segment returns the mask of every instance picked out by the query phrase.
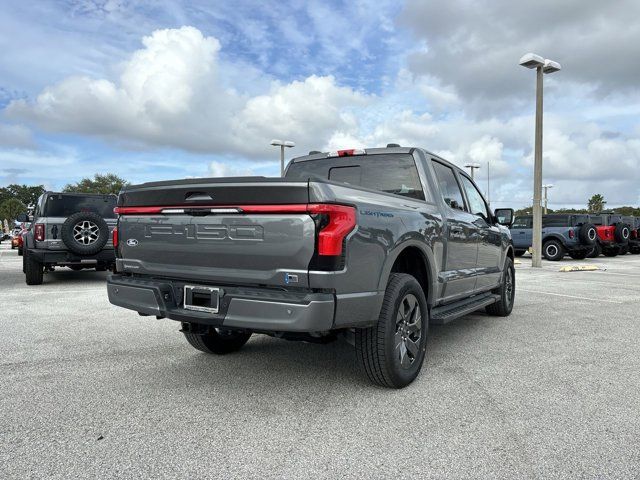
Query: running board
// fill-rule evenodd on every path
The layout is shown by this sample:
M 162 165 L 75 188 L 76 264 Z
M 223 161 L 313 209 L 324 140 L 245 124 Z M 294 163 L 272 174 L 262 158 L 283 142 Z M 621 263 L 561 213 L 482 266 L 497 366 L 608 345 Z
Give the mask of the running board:
M 431 316 L 430 323 L 435 324 L 444 324 L 492 304 L 496 303 L 500 300 L 500 296 L 492 293 L 485 293 L 468 298 L 454 303 L 433 308 L 431 312 Z

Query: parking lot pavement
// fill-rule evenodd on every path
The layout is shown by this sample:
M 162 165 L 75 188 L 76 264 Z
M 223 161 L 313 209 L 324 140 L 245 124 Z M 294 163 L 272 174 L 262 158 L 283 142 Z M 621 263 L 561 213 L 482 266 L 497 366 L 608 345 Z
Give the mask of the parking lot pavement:
M 560 266 L 575 262 L 545 263 L 543 270 L 532 269 L 526 256 L 517 267 L 517 298 L 513 315 L 504 319 L 475 314 L 443 326 L 432 326 L 425 367 L 416 382 L 401 392 L 372 387 L 358 372 L 352 347 L 345 343 L 314 345 L 255 336 L 240 353 L 222 357 L 209 356 L 192 349 L 178 332 L 177 322 L 145 318 L 108 304 L 103 273 L 62 270 L 46 275 L 43 286 L 26 287 L 21 270 L 21 258 L 3 242 L 0 246 L 0 390 L 0 478 L 10 478 L 311 478 L 446 478 L 638 478 L 640 462 L 640 324 L 639 320 L 640 256 L 588 259 L 606 271 L 559 273 Z

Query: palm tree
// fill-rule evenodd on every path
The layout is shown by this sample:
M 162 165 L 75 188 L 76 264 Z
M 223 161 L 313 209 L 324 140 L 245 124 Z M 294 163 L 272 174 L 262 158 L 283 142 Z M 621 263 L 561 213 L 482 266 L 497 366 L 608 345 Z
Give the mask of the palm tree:
M 604 199 L 603 195 L 599 194 L 594 194 L 588 201 L 588 209 L 589 213 L 598 213 L 603 211 L 605 206 L 607 202 Z

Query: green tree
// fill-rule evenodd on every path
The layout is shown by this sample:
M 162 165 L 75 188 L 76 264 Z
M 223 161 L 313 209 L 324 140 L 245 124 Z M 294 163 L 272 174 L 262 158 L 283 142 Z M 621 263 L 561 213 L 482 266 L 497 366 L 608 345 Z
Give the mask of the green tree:
M 27 208 L 25 204 L 19 200 L 15 198 L 11 198 L 4 201 L 0 204 L 0 219 L 7 219 L 11 227 L 12 222 L 16 219 L 17 215 L 21 213 L 26 213 Z
M 85 178 L 74 184 L 68 184 L 64 187 L 63 192 L 93 193 L 106 194 L 118 194 L 123 187 L 130 183 L 114 174 L 95 174 L 93 178 Z
M 6 187 L 0 188 L 0 203 L 10 198 L 16 198 L 24 204 L 26 205 L 35 204 L 40 195 L 46 191 L 43 185 L 39 185 L 31 186 L 27 185 L 11 184 Z
M 603 211 L 607 202 L 604 199 L 603 195 L 599 194 L 595 194 L 588 200 L 588 204 L 587 208 L 589 213 L 598 213 Z

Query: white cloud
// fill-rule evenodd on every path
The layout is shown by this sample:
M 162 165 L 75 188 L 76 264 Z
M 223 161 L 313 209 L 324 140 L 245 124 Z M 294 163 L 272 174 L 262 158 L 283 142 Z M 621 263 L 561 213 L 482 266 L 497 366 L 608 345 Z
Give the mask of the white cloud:
M 231 165 L 228 163 L 216 161 L 212 161 L 209 166 L 209 171 L 212 177 L 226 177 L 247 176 L 251 176 L 255 175 L 254 170 L 245 166 L 239 166 Z
M 293 139 L 302 149 L 315 148 L 330 138 L 334 131 L 351 127 L 356 122 L 347 109 L 366 104 L 368 97 L 347 87 L 339 87 L 332 76 L 311 76 L 301 81 L 294 81 L 288 84 L 274 83 L 269 92 L 248 98 L 222 85 L 221 72 L 233 67 L 221 64 L 218 55 L 220 44 L 215 38 L 203 36 L 195 27 L 183 27 L 179 29 L 158 30 L 143 39 L 144 48 L 133 53 L 124 66 L 118 82 L 86 77 L 71 77 L 43 90 L 33 102 L 15 100 L 5 110 L 9 117 L 32 122 L 45 130 L 93 135 L 121 143 L 176 147 L 191 151 L 213 153 L 239 153 L 254 157 L 267 156 L 271 137 L 285 137 Z
M 6 147 L 25 148 L 32 148 L 35 144 L 31 131 L 23 125 L 0 123 L 0 146 Z

